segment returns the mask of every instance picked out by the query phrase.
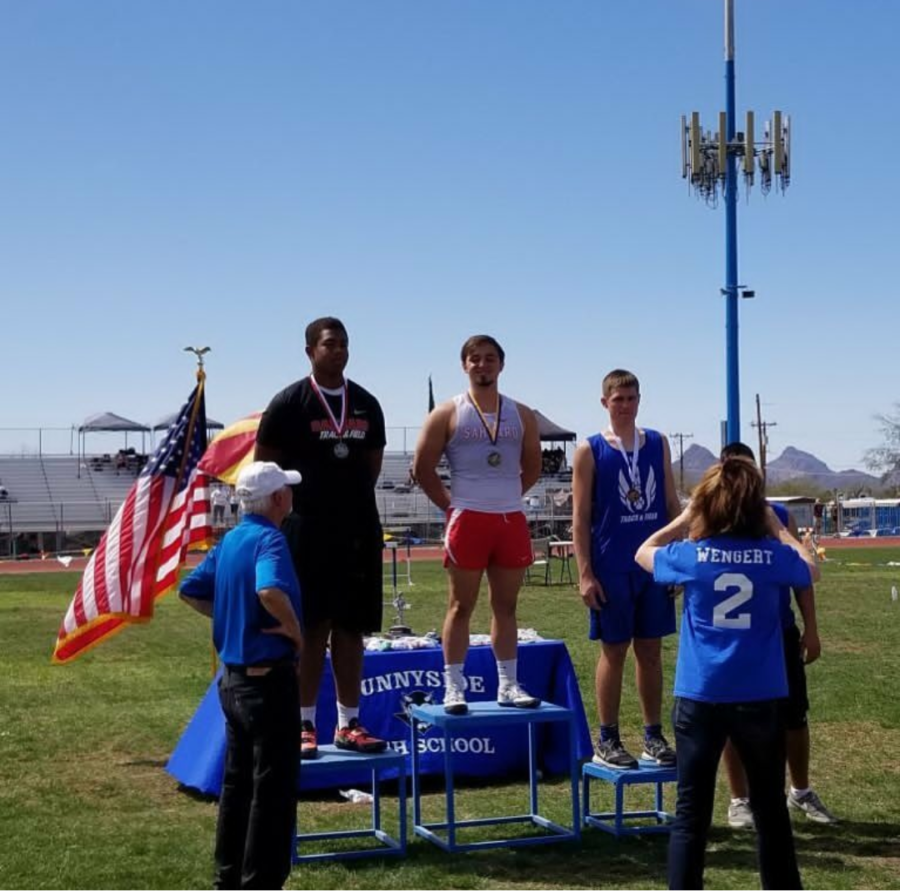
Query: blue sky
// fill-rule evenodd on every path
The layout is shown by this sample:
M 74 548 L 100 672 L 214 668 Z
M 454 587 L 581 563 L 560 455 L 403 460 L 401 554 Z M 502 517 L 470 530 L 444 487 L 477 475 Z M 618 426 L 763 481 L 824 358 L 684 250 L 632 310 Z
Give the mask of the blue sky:
M 105 409 L 148 423 L 178 408 L 192 384 L 193 365 L 182 346 L 208 343 L 208 412 L 225 423 L 264 406 L 273 393 L 308 370 L 301 343 L 306 322 L 326 313 L 343 317 L 351 336 L 350 376 L 378 395 L 393 429 L 422 423 L 430 373 L 439 400 L 464 388 L 457 351 L 468 334 L 494 334 L 508 351 L 503 389 L 584 436 L 604 425 L 599 382 L 612 367 L 632 368 L 642 380 L 642 423 L 716 448 L 724 410 L 724 217 L 690 195 L 680 175 L 679 116 L 696 108 L 710 128 L 724 102 L 722 0 L 289 0 L 54 0 L 7 0 L 0 24 L 0 303 L 3 307 L 1 428 L 67 427 Z M 776 106 L 791 114 L 794 128 L 793 183 L 785 196 L 740 193 L 740 278 L 758 297 L 741 303 L 742 435 L 755 443 L 754 398 L 758 392 L 771 428 L 770 455 L 790 444 L 815 453 L 837 469 L 860 465 L 863 451 L 880 440 L 874 417 L 897 401 L 898 304 L 892 287 L 900 175 L 889 154 L 897 143 L 900 7 L 894 0 L 736 0 L 737 108 L 764 120 Z M 1 430 L 0 452 L 37 442 L 30 432 Z M 68 449 L 68 435 L 45 435 L 45 448 Z

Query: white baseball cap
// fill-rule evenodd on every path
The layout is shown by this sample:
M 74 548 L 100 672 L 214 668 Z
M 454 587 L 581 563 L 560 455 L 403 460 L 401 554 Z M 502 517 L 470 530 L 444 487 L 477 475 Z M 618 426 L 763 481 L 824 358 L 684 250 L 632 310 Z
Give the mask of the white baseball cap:
M 295 470 L 284 471 L 276 463 L 268 461 L 257 461 L 251 463 L 241 470 L 236 483 L 235 492 L 240 498 L 255 499 L 264 497 L 278 491 L 287 485 L 295 485 L 301 482 L 301 474 Z

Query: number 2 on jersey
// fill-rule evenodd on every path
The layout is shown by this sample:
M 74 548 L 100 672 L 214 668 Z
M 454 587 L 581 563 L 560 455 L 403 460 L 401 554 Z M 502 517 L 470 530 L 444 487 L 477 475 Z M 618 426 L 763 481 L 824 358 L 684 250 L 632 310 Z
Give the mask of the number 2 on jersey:
M 730 616 L 728 615 L 753 597 L 753 585 L 751 581 L 744 573 L 723 573 L 715 579 L 714 587 L 717 592 L 726 592 L 736 588 L 738 592 L 721 601 L 714 607 L 713 616 L 713 625 L 720 628 L 735 629 L 749 629 L 751 624 L 751 614 L 747 612 Z

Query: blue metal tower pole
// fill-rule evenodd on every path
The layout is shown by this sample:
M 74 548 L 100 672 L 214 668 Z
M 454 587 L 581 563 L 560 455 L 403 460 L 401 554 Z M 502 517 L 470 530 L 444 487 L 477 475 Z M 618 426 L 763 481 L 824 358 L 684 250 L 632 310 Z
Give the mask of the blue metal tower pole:
M 737 204 L 737 181 L 736 156 L 728 150 L 726 164 L 725 193 L 726 235 L 726 280 L 724 289 L 726 302 L 726 357 L 727 439 L 728 443 L 741 440 L 740 426 L 739 337 L 738 312 Z M 725 69 L 726 91 L 726 137 L 730 146 L 735 137 L 736 106 L 735 85 L 733 0 L 725 0 Z

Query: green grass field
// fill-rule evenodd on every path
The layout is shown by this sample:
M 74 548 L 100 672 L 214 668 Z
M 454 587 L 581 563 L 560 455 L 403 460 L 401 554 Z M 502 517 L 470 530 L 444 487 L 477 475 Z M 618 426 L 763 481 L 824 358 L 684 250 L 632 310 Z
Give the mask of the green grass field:
M 49 660 L 55 634 L 79 577 L 67 573 L 0 577 L 0 888 L 196 888 L 209 887 L 216 804 L 182 791 L 163 767 L 210 681 L 210 652 L 207 622 L 172 598 L 162 601 L 151 625 L 127 630 L 72 665 L 54 668 Z M 891 603 L 890 585 L 900 585 L 899 549 L 832 550 L 818 593 L 823 658 L 809 670 L 812 711 L 812 779 L 823 799 L 844 821 L 837 827 L 821 827 L 796 817 L 794 826 L 803 877 L 807 888 L 897 888 L 900 880 L 900 603 Z M 292 888 L 658 888 L 665 885 L 665 839 L 616 839 L 588 830 L 579 846 L 557 845 L 449 857 L 422 840 L 411 840 L 407 859 L 302 867 L 289 880 Z M 590 722 L 596 722 L 592 683 L 597 646 L 586 640 L 583 610 L 573 587 L 526 587 L 520 604 L 520 624 L 566 641 L 579 676 Z M 721 787 L 707 861 L 707 885 L 711 888 L 758 888 L 752 833 L 730 831 L 724 823 L 725 793 Z M 438 627 L 444 611 L 444 573 L 436 563 L 414 564 L 409 619 L 419 632 Z M 480 815 L 521 812 L 526 796 L 521 782 L 462 787 L 460 809 Z M 364 823 L 365 809 L 322 794 L 302 805 L 304 826 L 337 827 Z M 622 723 L 626 741 L 638 742 L 640 711 L 630 682 L 623 701 Z M 564 816 L 566 784 L 551 781 L 545 800 L 550 815 Z M 666 642 L 667 691 L 671 689 L 676 643 Z M 488 611 L 481 603 L 472 631 L 488 630 Z M 436 789 L 425 806 L 436 814 L 441 799 Z

